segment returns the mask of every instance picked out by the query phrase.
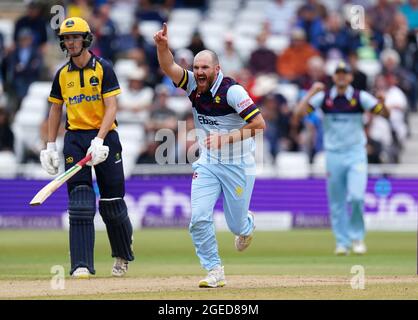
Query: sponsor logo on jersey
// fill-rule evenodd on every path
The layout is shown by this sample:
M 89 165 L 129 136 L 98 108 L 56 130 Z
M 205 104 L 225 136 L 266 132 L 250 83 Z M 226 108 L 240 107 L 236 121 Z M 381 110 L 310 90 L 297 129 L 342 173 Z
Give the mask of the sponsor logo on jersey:
M 250 98 L 248 98 L 244 100 L 239 103 L 238 106 L 240 109 L 244 109 L 252 105 L 253 104 L 254 104 L 253 100 Z
M 90 102 L 102 100 L 101 99 L 99 94 L 89 96 L 89 95 L 80 94 L 73 97 L 69 97 L 69 104 L 72 105 L 82 103 L 83 101 Z
M 201 115 L 199 115 L 198 118 L 198 120 L 200 124 L 213 125 L 219 125 L 219 124 L 216 120 L 212 120 L 208 119 L 205 117 Z

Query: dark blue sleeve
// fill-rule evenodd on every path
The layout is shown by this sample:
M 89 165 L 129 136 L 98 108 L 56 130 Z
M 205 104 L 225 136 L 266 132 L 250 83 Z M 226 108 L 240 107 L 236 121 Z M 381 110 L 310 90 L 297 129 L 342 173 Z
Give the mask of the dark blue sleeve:
M 59 81 L 60 73 L 62 69 L 60 69 L 56 74 L 53 81 L 52 86 L 51 92 L 50 93 L 50 97 L 61 100 L 63 100 L 62 93 Z
M 104 94 L 120 89 L 119 83 L 116 75 L 111 65 L 106 61 L 103 60 L 99 62 L 101 62 L 103 69 L 102 90 L 102 94 Z

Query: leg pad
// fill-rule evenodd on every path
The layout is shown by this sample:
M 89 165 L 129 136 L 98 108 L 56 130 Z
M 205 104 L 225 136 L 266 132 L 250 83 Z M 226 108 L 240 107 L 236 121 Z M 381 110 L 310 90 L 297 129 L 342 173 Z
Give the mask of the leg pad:
M 78 185 L 71 192 L 69 198 L 70 242 L 71 267 L 70 274 L 72 274 L 77 267 L 85 267 L 89 269 L 90 273 L 94 274 L 94 245 L 95 241 L 94 218 L 96 207 L 95 193 L 91 187 L 87 185 Z
M 132 244 L 133 240 L 133 229 L 128 215 L 126 203 L 123 199 L 119 199 L 109 200 L 103 199 L 99 201 L 99 211 L 106 226 L 107 231 L 112 251 L 112 257 L 118 257 L 130 261 L 134 260 Z

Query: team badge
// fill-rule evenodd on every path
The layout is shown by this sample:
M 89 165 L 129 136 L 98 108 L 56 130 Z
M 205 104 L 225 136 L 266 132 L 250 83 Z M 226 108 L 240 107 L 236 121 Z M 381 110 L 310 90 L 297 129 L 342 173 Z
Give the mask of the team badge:
M 74 26 L 74 21 L 72 20 L 68 20 L 65 25 L 67 26 L 65 27 L 70 27 Z
M 355 107 L 357 103 L 357 101 L 354 97 L 353 99 L 351 99 L 350 103 L 351 107 Z
M 215 103 L 219 104 L 221 100 L 222 99 L 218 96 L 216 96 L 215 99 Z
M 89 81 L 92 86 L 97 86 L 99 83 L 99 79 L 97 77 L 93 76 L 92 76 Z
M 243 192 L 243 188 L 241 186 L 237 186 L 235 190 L 236 195 L 239 197 L 241 197 Z
M 115 156 L 115 164 L 120 163 L 122 161 L 121 158 L 121 154 L 120 153 L 116 153 Z
M 327 108 L 329 108 L 333 107 L 333 100 L 331 98 L 327 98 L 325 104 Z

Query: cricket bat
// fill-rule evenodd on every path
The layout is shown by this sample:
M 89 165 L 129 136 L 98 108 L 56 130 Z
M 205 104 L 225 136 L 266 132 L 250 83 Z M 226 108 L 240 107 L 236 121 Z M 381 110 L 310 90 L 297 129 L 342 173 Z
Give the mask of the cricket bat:
M 30 203 L 31 206 L 36 206 L 41 204 L 54 192 L 63 184 L 67 181 L 83 168 L 86 164 L 93 157 L 89 154 L 82 159 L 73 166 L 58 176 L 52 181 L 42 188 L 33 198 Z

